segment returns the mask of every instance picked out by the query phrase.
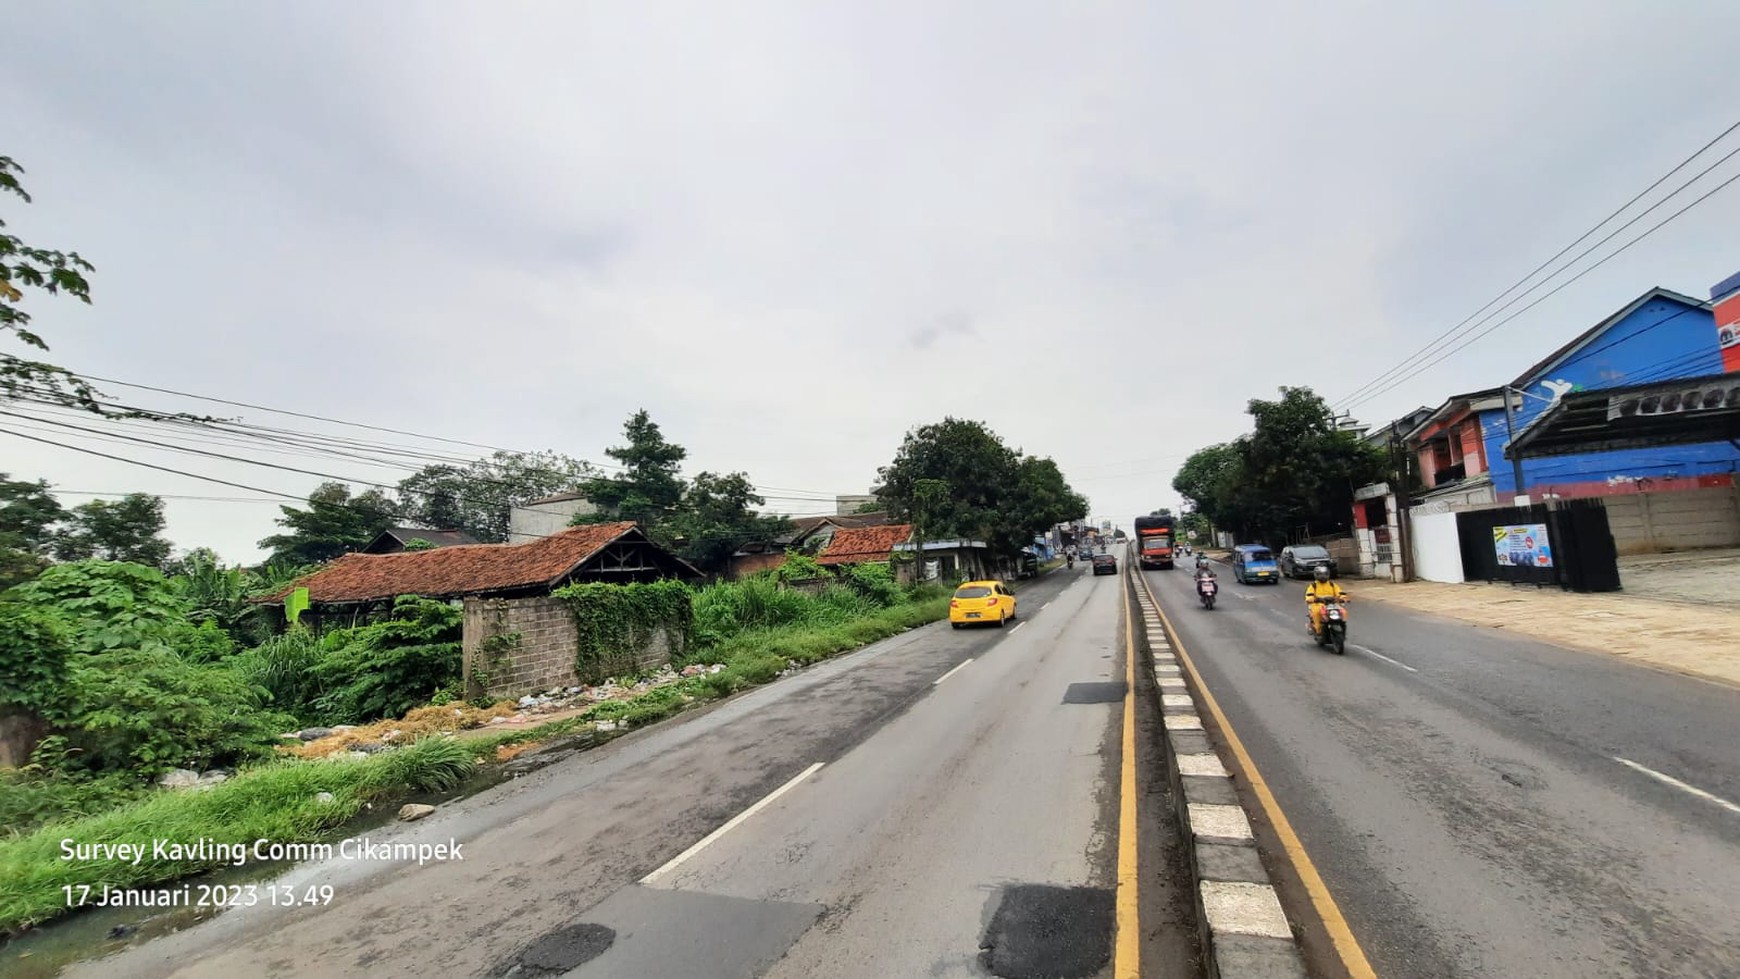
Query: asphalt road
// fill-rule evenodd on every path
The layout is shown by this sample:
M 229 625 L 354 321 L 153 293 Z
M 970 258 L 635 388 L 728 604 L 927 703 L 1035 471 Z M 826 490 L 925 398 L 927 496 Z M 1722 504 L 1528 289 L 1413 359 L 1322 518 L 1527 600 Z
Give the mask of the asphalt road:
M 298 867 L 286 882 L 332 884 L 338 897 L 328 908 L 297 911 L 246 908 L 71 972 L 99 976 L 273 976 L 573 975 L 582 977 L 889 976 L 1093 976 L 1110 974 L 1124 671 L 1119 576 L 1094 577 L 1078 570 L 1022 584 L 1019 625 L 1003 630 L 925 627 L 545 768 L 394 830 L 399 839 L 462 841 L 465 861 L 416 867 L 329 862 Z M 1145 830 L 1144 947 L 1151 977 L 1195 975 L 1189 884 L 1177 879 L 1177 843 L 1157 778 L 1142 804 Z
M 1740 800 L 1740 691 L 1358 599 L 1359 582 L 1343 582 L 1352 596 L 1348 653 L 1343 658 L 1316 647 L 1306 633 L 1302 582 L 1245 586 L 1220 565 L 1221 600 L 1211 612 L 1196 603 L 1188 569 L 1146 573 L 1205 682 L 1268 783 L 1378 975 L 1388 976 L 1740 976 Z M 1281 872 L 1283 892 L 1294 911 L 1311 906 L 1296 880 Z M 1306 932 L 1308 950 L 1318 962 L 1333 960 L 1320 929 Z

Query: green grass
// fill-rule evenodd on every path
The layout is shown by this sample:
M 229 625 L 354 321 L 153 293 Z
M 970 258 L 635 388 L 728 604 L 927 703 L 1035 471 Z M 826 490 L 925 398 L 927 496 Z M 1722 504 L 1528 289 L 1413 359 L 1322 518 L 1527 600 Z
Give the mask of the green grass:
M 64 886 L 140 887 L 179 879 L 217 866 L 215 861 L 176 861 L 155 858 L 148 851 L 154 840 L 195 842 L 203 838 L 222 843 L 313 842 L 327 839 L 370 803 L 417 791 L 435 791 L 453 788 L 474 768 L 471 749 L 452 738 L 427 738 L 404 749 L 363 758 L 328 761 L 278 761 L 247 770 L 208 790 L 165 792 L 95 815 L 50 823 L 26 835 L 0 841 L 0 935 L 49 920 L 68 910 Z M 143 842 L 149 849 L 139 864 L 105 860 L 62 860 L 62 839 L 83 843 Z M 315 800 L 322 791 L 333 794 L 329 803 Z
M 60 819 L 0 843 L 0 935 L 46 921 L 66 911 L 65 885 L 133 887 L 161 884 L 213 868 L 217 864 L 146 859 L 137 864 L 61 860 L 60 840 L 71 839 L 81 843 L 213 840 L 217 842 L 313 842 L 331 839 L 368 804 L 411 792 L 443 790 L 456 786 L 482 757 L 500 746 L 552 739 L 584 730 L 596 720 L 622 720 L 632 728 L 655 722 L 690 707 L 772 681 L 794 662 L 807 665 L 946 617 L 948 590 L 925 585 L 900 604 L 876 608 L 840 591 L 805 606 L 795 622 L 743 629 L 712 648 L 696 651 L 691 661 L 726 664 L 721 672 L 691 677 L 626 700 L 602 702 L 575 716 L 521 731 L 471 738 L 428 737 L 406 748 L 360 759 L 279 761 L 249 769 L 206 791 L 153 792 L 147 797 L 95 815 Z M 778 619 L 798 607 L 759 593 L 745 603 L 746 618 Z M 330 803 L 314 800 L 321 791 L 333 794 Z

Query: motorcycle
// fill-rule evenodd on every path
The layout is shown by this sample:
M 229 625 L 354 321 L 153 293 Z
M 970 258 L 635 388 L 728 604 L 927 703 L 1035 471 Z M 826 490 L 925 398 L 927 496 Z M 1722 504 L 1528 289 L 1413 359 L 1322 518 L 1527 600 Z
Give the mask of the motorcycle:
M 1200 601 L 1205 609 L 1212 610 L 1214 606 L 1218 589 L 1217 579 L 1212 575 L 1206 575 L 1197 578 L 1197 593 Z
M 1336 600 L 1327 600 L 1320 603 L 1325 606 L 1320 629 L 1315 633 L 1314 637 L 1318 645 L 1331 647 L 1336 654 L 1344 655 L 1347 629 L 1347 616 L 1344 602 Z

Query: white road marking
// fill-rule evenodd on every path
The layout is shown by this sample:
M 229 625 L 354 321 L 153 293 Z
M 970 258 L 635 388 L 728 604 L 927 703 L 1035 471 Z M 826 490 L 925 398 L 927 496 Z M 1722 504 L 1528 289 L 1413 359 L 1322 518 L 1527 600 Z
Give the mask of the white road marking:
M 933 681 L 933 685 L 938 685 L 972 662 L 973 658 L 968 658 L 946 672 L 941 676 Z
M 1228 839 L 1248 840 L 1253 838 L 1252 828 L 1246 815 L 1239 805 L 1204 804 L 1188 803 L 1187 808 L 1191 831 L 1195 836 Z
M 640 883 L 648 885 L 677 868 L 681 864 L 768 805 L 818 771 L 825 764 L 818 761 L 733 818 L 663 865 L 641 879 Z
M 1270 885 L 1241 882 L 1201 881 L 1200 888 L 1203 906 L 1212 934 L 1237 934 L 1286 939 L 1294 937 L 1282 910 L 1275 890 Z
M 1176 758 L 1181 775 L 1196 776 L 1212 776 L 1229 777 L 1228 773 L 1217 756 L 1211 753 L 1201 753 L 1197 754 L 1178 754 Z
M 1041 611 L 1049 607 L 1052 602 L 1048 601 L 1041 606 Z
M 1613 756 L 1613 760 L 1642 773 L 1688 793 L 1716 804 L 1736 814 L 1740 814 L 1740 806 L 1727 800 L 1667 775 L 1622 757 Z
M 1178 715 L 1163 715 L 1164 727 L 1169 730 L 1203 730 L 1202 723 L 1197 715 L 1178 714 Z
M 1366 647 L 1350 644 L 1348 648 L 1353 649 L 1364 654 L 1374 657 L 1411 672 L 1419 672 L 1416 668 L 1376 652 Z
M 1010 630 L 1012 634 L 1015 631 L 1019 631 L 1019 629 L 1023 627 L 1026 623 L 1024 620 L 1016 625 L 1014 629 Z

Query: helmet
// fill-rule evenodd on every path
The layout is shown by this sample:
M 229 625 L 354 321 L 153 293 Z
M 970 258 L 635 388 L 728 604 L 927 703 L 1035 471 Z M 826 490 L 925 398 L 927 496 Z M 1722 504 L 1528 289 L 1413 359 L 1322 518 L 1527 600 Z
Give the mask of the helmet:
M 1314 577 L 1316 581 L 1325 582 L 1330 580 L 1330 573 L 1328 568 L 1323 566 L 1317 566 L 1314 571 Z

